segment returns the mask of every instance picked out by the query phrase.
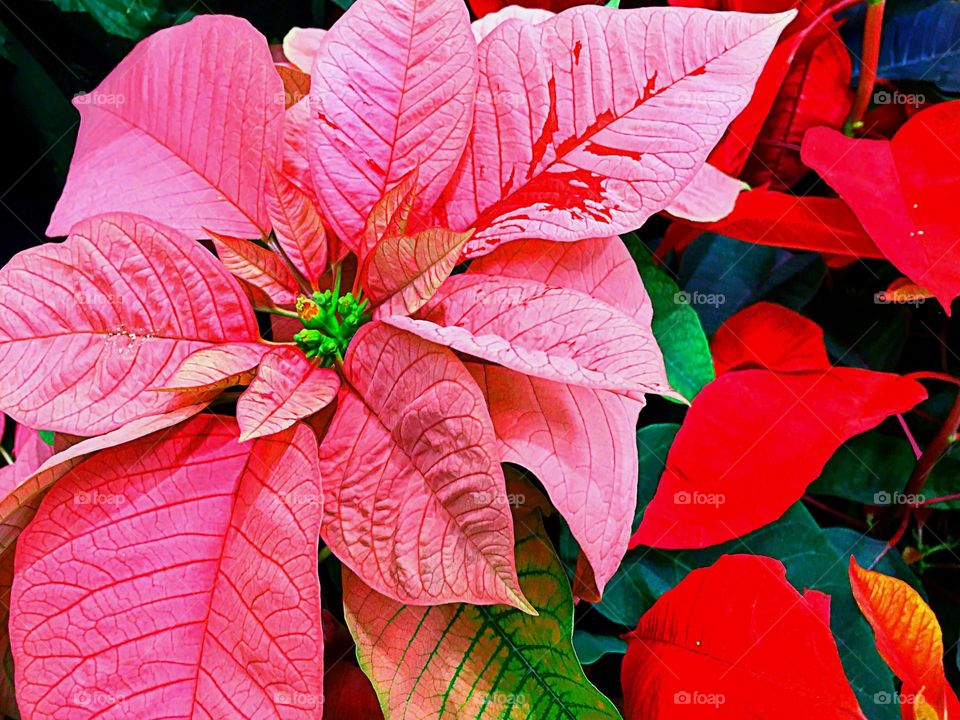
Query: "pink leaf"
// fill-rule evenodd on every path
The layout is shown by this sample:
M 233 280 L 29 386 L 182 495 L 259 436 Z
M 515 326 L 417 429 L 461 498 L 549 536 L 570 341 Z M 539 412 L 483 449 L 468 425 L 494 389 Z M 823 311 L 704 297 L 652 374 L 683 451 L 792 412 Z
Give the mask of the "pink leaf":
M 244 441 L 280 432 L 293 425 L 296 421 L 316 413 L 335 399 L 340 383 L 336 371 L 314 366 L 299 349 L 288 347 L 279 347 L 272 350 L 263 357 L 254 379 L 238 400 L 236 413 L 241 432 L 240 439 Z
M 461 255 L 462 248 L 471 232 L 461 233 L 441 228 L 434 228 L 411 235 L 404 235 L 384 238 L 367 258 L 362 270 L 362 286 L 377 309 L 377 316 L 408 315 L 415 312 L 429 300 L 454 269 Z
M 335 415 L 320 452 L 325 498 L 324 539 L 340 559 L 374 589 L 401 602 L 422 605 L 458 601 L 479 604 L 504 603 L 530 611 L 519 587 L 513 552 L 513 524 L 491 423 L 482 395 L 467 371 L 451 352 L 375 321 L 361 328 L 348 350 L 343 367 L 346 383 L 341 390 Z
M 524 7 L 516 5 L 509 5 L 497 11 L 484 15 L 470 25 L 478 45 L 491 31 L 504 22 L 511 19 L 519 19 L 535 25 L 553 17 L 555 13 L 545 9 Z
M 283 175 L 293 182 L 312 199 L 317 199 L 313 189 L 313 181 L 309 165 L 309 148 L 308 129 L 311 119 L 309 100 L 305 97 L 286 110 L 283 139 Z
M 313 117 L 310 129 L 313 148 L 310 157 L 317 192 L 324 214 L 342 240 L 353 249 L 373 204 L 405 175 L 419 167 L 419 208 L 431 208 L 457 166 L 470 130 L 476 84 L 476 48 L 465 5 L 458 0 L 357 0 L 323 39 L 313 66 L 310 100 Z
M 191 392 L 220 390 L 233 385 L 248 383 L 261 359 L 270 349 L 269 345 L 258 343 L 230 343 L 198 350 L 185 359 L 161 389 L 173 391 L 187 391 Z
M 568 524 L 591 567 L 590 577 L 577 576 L 576 593 L 583 597 L 598 597 L 626 551 L 636 499 L 637 456 L 635 434 L 637 418 L 642 404 L 605 392 L 528 377 L 509 370 L 488 365 L 467 364 L 486 395 L 503 459 L 526 467 L 538 477 Z M 491 253 L 473 261 L 468 272 L 533 279 L 553 286 L 582 291 L 625 312 L 649 330 L 653 311 L 633 260 L 618 236 L 565 243 L 537 240 L 517 241 L 500 246 Z M 662 357 L 654 361 L 662 367 Z
M 284 175 L 270 168 L 265 189 L 267 209 L 279 245 L 291 262 L 310 284 L 315 287 L 326 266 L 328 251 L 325 233 L 320 215 L 310 196 Z
M 650 329 L 620 311 L 581 292 L 551 286 L 540 282 L 471 272 L 450 277 L 416 318 L 390 317 L 385 322 L 414 333 L 428 340 L 529 375 L 552 381 L 617 392 L 640 399 L 646 393 L 671 394 L 659 349 Z
M 747 184 L 722 172 L 706 162 L 689 183 L 673 200 L 666 208 L 667 212 L 674 216 L 695 222 L 713 222 L 721 220 L 733 211 L 738 197 L 741 192 L 750 188 Z
M 279 436 L 240 446 L 236 427 L 228 418 L 201 416 L 159 442 L 149 438 L 96 454 L 73 469 L 48 494 L 34 520 L 19 540 L 13 594 L 11 634 L 19 702 L 26 717 L 145 719 L 149 717 L 321 719 L 322 713 L 322 643 L 316 553 L 321 511 L 315 440 L 310 430 L 301 425 Z
M 637 469 L 636 422 L 641 405 L 611 393 L 529 377 L 500 367 L 468 363 L 468 368 L 485 394 L 498 439 L 501 460 L 527 467 L 541 480 L 554 505 L 563 516 L 593 570 L 594 593 L 598 596 L 619 565 L 627 549 L 636 500 Z
M 211 232 L 218 256 L 226 268 L 235 276 L 263 292 L 272 304 L 289 306 L 295 302 L 298 292 L 296 280 L 279 255 L 248 240 L 226 236 Z
M 159 433 L 180 423 L 203 410 L 205 402 L 179 408 L 161 415 L 138 418 L 113 431 L 75 443 L 66 449 L 46 458 L 42 465 L 33 468 L 25 475 L 18 474 L 3 479 L 0 485 L 0 552 L 7 552 L 22 528 L 32 517 L 44 492 L 88 455 L 156 433 L 155 438 L 161 437 Z
M 960 294 L 960 267 L 956 245 L 960 224 L 954 209 L 954 200 L 960 190 L 956 159 L 960 144 L 960 100 L 936 105 L 917 114 L 900 129 L 891 141 L 848 138 L 839 132 L 826 128 L 813 128 L 805 135 L 802 147 L 802 160 L 823 176 L 847 203 L 883 254 L 914 282 L 935 294 L 949 316 L 953 299 Z
M 311 71 L 313 60 L 319 49 L 320 43 L 327 31 L 323 29 L 293 27 L 283 39 L 283 51 L 286 58 L 301 70 L 307 73 Z
M 51 243 L 19 253 L 0 272 L 0 408 L 25 425 L 80 435 L 92 435 L 118 428 L 135 418 L 165 412 L 182 403 L 176 394 L 158 392 L 184 359 L 196 350 L 225 342 L 253 342 L 259 337 L 256 319 L 239 286 L 212 254 L 182 234 L 133 215 L 107 215 L 80 223 L 64 243 Z
M 725 14 L 675 8 L 656 8 L 624 11 L 595 7 L 577 7 L 536 25 L 517 20 L 501 24 L 480 43 L 480 83 L 471 139 L 448 194 L 447 217 L 454 228 L 474 226 L 478 229 L 465 250 L 470 257 L 482 254 L 502 242 L 524 238 L 579 239 L 633 230 L 652 214 L 665 208 L 695 175 L 729 123 L 746 104 L 765 61 L 781 31 L 795 13 L 775 15 Z
M 265 39 L 246 20 L 225 16 L 200 16 L 185 24 L 163 30 L 142 41 L 94 91 L 73 101 L 81 112 L 81 127 L 67 183 L 47 230 L 48 236 L 65 235 L 77 221 L 108 211 L 125 211 L 143 214 L 196 238 L 206 235 L 204 228 L 231 235 L 256 236 L 269 227 L 261 191 L 268 164 L 279 165 L 285 94 Z

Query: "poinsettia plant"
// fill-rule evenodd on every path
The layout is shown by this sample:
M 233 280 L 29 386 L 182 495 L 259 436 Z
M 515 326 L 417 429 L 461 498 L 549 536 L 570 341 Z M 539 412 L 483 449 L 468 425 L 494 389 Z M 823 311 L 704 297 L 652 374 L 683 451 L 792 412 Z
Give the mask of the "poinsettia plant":
M 921 529 L 929 512 L 923 499 L 869 514 L 897 535 L 870 559 L 856 542 L 831 546 L 800 500 L 829 483 L 831 463 L 854 442 L 898 420 L 919 451 L 904 417 L 928 401 L 924 381 L 954 380 L 944 373 L 902 373 L 835 352 L 836 341 L 784 294 L 750 293 L 742 302 L 699 291 L 696 279 L 717 269 L 708 255 L 682 291 L 649 250 L 667 261 L 705 231 L 822 252 L 838 267 L 854 256 L 889 260 L 908 277 L 886 291 L 896 302 L 935 295 L 947 311 L 955 294 L 948 242 L 946 201 L 953 166 L 912 174 L 904 166 L 931 126 L 949 147 L 951 103 L 920 113 L 891 139 L 854 138 L 852 64 L 836 27 L 842 4 L 673 2 L 671 7 L 508 7 L 473 21 L 464 0 L 356 0 L 329 29 L 293 28 L 278 48 L 240 17 L 206 14 L 146 37 L 92 91 L 75 99 L 81 124 L 66 183 L 46 231 L 55 241 L 18 253 L 0 271 L 0 411 L 16 423 L 15 442 L 0 473 L 0 588 L 6 597 L 2 710 L 23 718 L 480 718 L 887 717 L 891 708 L 943 720 L 960 712 L 944 666 L 943 632 L 923 596 L 883 563 L 914 520 Z M 960 410 L 953 409 L 900 490 L 920 493 L 956 433 Z M 793 535 L 827 566 L 800 569 L 763 535 Z M 840 194 L 801 198 L 787 193 L 813 169 Z M 584 667 L 622 653 L 620 691 Z M 593 611 L 620 632 L 574 634 L 574 618 Z M 889 181 L 874 194 L 843 159 L 848 155 Z M 871 693 L 893 691 L 893 675 L 902 683 L 896 703 L 864 702 Z M 646 405 L 683 425 L 637 421 Z M 786 240 L 755 237 L 787 216 Z

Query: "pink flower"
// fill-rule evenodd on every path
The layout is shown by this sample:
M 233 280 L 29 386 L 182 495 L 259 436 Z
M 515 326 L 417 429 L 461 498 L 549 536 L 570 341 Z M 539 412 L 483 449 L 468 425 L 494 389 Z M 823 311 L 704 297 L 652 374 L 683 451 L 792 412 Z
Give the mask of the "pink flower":
M 701 10 L 576 8 L 555 17 L 515 18 L 472 29 L 458 0 L 359 0 L 328 33 L 296 36 L 294 63 L 311 66 L 310 96 L 288 108 L 265 40 L 241 19 L 205 16 L 144 40 L 84 103 L 76 155 L 48 232 L 69 238 L 21 253 L 0 272 L 0 409 L 26 425 L 87 437 L 12 492 L 6 508 L 54 487 L 19 542 L 11 635 L 24 714 L 52 716 L 82 690 L 100 694 L 91 716 L 125 691 L 124 716 L 144 717 L 161 692 L 170 714 L 204 711 L 262 717 L 282 706 L 289 717 L 319 717 L 321 697 L 316 535 L 369 587 L 404 604 L 503 603 L 534 613 L 517 580 L 511 515 L 500 462 L 521 464 L 538 476 L 584 550 L 579 591 L 598 596 L 627 548 L 636 494 L 635 424 L 646 393 L 672 394 L 650 325 L 652 311 L 634 265 L 618 237 L 677 200 L 750 94 L 766 57 L 791 15 L 717 15 Z M 229 410 L 234 386 L 245 386 L 232 417 L 198 413 L 213 401 Z M 257 310 L 279 317 L 272 343 L 260 338 Z M 78 493 L 107 500 L 77 510 Z M 196 240 L 211 238 L 219 259 Z

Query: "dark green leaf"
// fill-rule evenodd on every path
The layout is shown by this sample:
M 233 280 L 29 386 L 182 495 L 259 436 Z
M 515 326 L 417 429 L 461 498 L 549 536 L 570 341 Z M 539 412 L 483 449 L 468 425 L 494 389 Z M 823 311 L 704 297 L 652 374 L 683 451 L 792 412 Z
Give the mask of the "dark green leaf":
M 652 328 L 664 357 L 668 378 L 673 388 L 688 400 L 692 400 L 704 385 L 714 379 L 715 375 L 708 342 L 696 311 L 673 279 L 655 263 L 649 251 L 635 235 L 627 235 L 624 239 L 637 266 L 653 307 L 653 319 Z

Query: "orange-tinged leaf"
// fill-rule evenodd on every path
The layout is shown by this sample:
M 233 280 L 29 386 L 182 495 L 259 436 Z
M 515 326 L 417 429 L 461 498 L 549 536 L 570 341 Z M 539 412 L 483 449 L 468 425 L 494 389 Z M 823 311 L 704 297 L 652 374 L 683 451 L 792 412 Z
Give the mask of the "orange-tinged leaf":
M 263 292 L 276 305 L 292 305 L 297 297 L 297 282 L 279 255 L 248 240 L 223 235 L 208 231 L 212 238 L 221 262 L 232 274 Z
M 285 175 L 270 168 L 267 177 L 265 191 L 267 211 L 281 250 L 307 281 L 315 287 L 318 280 L 323 273 L 328 259 L 328 243 L 320 214 L 310 195 Z
M 896 676 L 903 681 L 903 695 L 923 695 L 923 704 L 931 706 L 940 720 L 960 716 L 960 703 L 945 679 L 943 663 L 943 642 L 941 628 L 934 613 L 915 590 L 899 579 L 860 567 L 851 556 L 849 572 L 854 598 L 874 631 L 879 652 Z
M 434 228 L 412 235 L 390 236 L 384 237 L 366 259 L 362 272 L 362 285 L 374 305 L 378 305 L 378 315 L 409 315 L 421 308 L 435 293 L 457 264 L 462 248 L 472 232 L 458 232 L 442 228 Z
M 386 238 L 402 236 L 407 232 L 408 223 L 415 199 L 418 173 L 415 169 L 399 180 L 396 185 L 386 192 L 373 207 L 366 220 L 358 251 L 358 257 L 364 262 L 368 254 Z
M 161 390 L 176 392 L 195 392 L 221 390 L 232 385 L 247 384 L 253 377 L 253 371 L 265 353 L 269 351 L 269 346 L 261 343 L 230 343 L 195 351 L 184 360 Z

